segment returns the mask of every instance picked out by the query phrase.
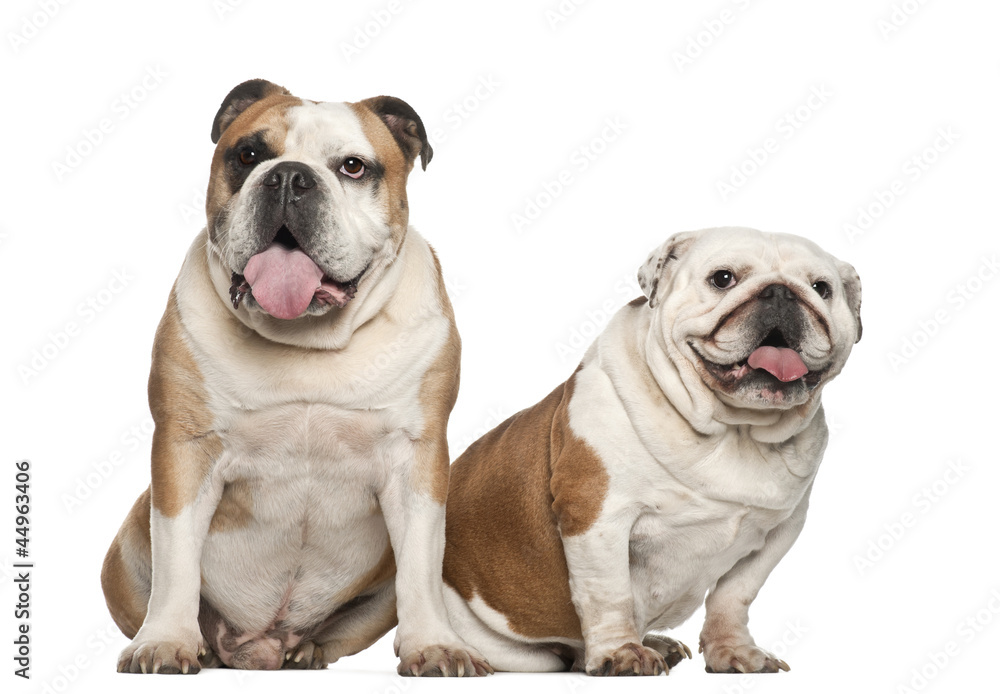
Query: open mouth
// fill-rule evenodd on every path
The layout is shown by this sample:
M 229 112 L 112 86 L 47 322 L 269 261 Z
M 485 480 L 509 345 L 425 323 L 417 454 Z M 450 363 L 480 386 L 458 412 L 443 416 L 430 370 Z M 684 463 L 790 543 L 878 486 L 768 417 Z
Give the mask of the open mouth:
M 687 343 L 700 359 L 709 373 L 728 391 L 740 386 L 752 386 L 756 389 L 778 392 L 800 384 L 809 390 L 814 389 L 821 381 L 826 369 L 809 371 L 798 352 L 789 345 L 781 331 L 776 328 L 767 334 L 756 348 L 740 361 L 728 364 L 721 364 L 710 361 L 697 351 L 692 343 Z
M 230 295 L 233 306 L 237 310 L 248 293 L 268 314 L 281 319 L 293 319 L 302 315 L 314 302 L 318 305 L 344 307 L 356 294 L 357 286 L 367 267 L 355 277 L 347 281 L 338 281 L 328 276 L 301 248 L 287 227 L 283 225 L 269 246 L 249 259 L 242 275 L 233 271 Z

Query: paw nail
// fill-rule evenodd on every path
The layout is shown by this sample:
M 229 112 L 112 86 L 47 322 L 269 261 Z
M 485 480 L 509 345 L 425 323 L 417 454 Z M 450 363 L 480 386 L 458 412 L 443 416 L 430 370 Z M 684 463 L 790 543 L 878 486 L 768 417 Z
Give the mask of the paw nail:
M 790 671 L 790 666 L 784 661 L 779 659 L 778 663 L 778 667 L 782 670 L 787 672 Z
M 189 661 L 185 660 L 183 660 L 181 666 L 181 673 L 184 674 L 188 674 L 189 672 L 190 666 Z

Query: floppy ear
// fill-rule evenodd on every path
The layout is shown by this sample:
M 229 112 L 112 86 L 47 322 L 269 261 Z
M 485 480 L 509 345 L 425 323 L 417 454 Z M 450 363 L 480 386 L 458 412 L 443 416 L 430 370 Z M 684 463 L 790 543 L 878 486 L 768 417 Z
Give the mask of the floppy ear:
M 231 90 L 223 102 L 215 117 L 213 124 L 211 136 L 213 143 L 217 143 L 225 129 L 244 111 L 255 102 L 273 94 L 291 94 L 287 89 L 263 79 L 254 79 L 242 83 Z
M 640 287 L 648 299 L 649 308 L 655 308 L 659 302 L 658 287 L 661 281 L 666 279 L 673 270 L 676 261 L 694 240 L 695 232 L 682 232 L 673 235 L 662 244 L 651 252 L 645 263 L 638 269 L 638 280 Z
M 403 152 L 412 164 L 419 154 L 422 169 L 425 169 L 434 154 L 423 124 L 416 111 L 403 100 L 389 96 L 377 96 L 359 102 L 375 113 L 384 123 Z
M 862 297 L 861 283 L 859 275 L 852 265 L 843 261 L 837 261 L 840 277 L 844 286 L 846 301 L 853 313 L 856 322 L 857 330 L 855 343 L 860 341 L 862 334 L 862 322 L 860 313 Z

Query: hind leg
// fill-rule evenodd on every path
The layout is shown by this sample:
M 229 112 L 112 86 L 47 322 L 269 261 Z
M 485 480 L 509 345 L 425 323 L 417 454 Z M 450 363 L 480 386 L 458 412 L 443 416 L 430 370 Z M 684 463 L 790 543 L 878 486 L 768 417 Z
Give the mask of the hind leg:
M 664 658 L 669 669 L 677 665 L 682 660 L 686 658 L 690 659 L 693 657 L 690 649 L 683 643 L 667 636 L 656 634 L 647 634 L 642 641 L 643 645 L 660 653 Z
M 106 554 L 101 573 L 101 581 L 108 608 L 116 624 L 128 639 L 134 638 L 145 618 L 151 587 L 151 552 L 149 515 L 150 511 L 150 493 L 148 488 L 136 501 Z
M 575 658 L 582 655 L 582 642 L 579 649 L 567 644 L 549 643 L 545 644 L 533 643 L 518 640 L 508 631 L 502 634 L 500 624 L 506 623 L 506 618 L 498 613 L 488 614 L 489 609 L 484 603 L 477 606 L 478 614 L 453 587 L 445 584 L 444 597 L 450 622 L 464 641 L 472 646 L 488 660 L 491 670 L 513 672 L 558 672 L 570 669 Z
M 354 599 L 335 611 L 312 638 L 299 644 L 297 648 L 286 653 L 284 668 L 305 669 L 321 669 L 343 657 L 355 654 L 371 645 L 397 624 L 394 579 L 390 578 L 374 591 Z

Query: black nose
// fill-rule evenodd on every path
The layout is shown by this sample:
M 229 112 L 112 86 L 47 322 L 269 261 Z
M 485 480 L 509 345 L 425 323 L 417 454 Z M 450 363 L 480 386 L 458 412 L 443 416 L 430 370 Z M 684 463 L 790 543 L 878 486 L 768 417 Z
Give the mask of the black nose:
M 759 299 L 776 304 L 783 301 L 796 301 L 797 297 L 791 289 L 785 285 L 781 284 L 773 284 L 766 287 L 759 295 Z
M 316 182 L 312 170 L 305 164 L 288 161 L 274 166 L 262 182 L 263 186 L 273 190 L 278 196 L 278 201 L 283 204 L 296 201 L 315 188 Z

